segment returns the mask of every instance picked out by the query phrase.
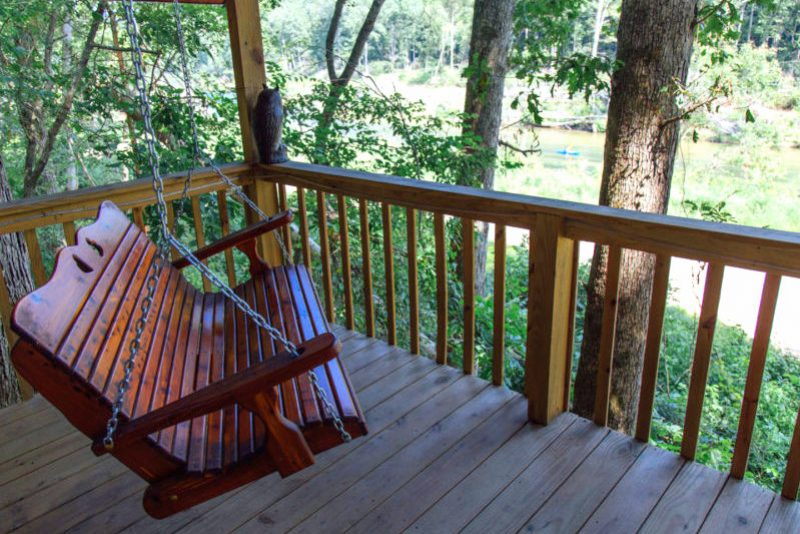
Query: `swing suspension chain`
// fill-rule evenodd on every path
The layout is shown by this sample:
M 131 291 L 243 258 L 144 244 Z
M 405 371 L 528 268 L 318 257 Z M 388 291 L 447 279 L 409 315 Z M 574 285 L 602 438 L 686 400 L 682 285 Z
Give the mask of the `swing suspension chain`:
M 123 0 L 127 31 L 131 44 L 131 52 L 141 113 L 143 118 L 144 134 L 153 181 L 159 225 L 156 256 L 150 267 L 147 282 L 147 292 L 142 302 L 132 341 L 129 346 L 129 355 L 123 364 L 124 376 L 117 384 L 117 393 L 107 425 L 103 442 L 106 449 L 113 450 L 115 433 L 131 381 L 147 320 L 161 273 L 167 261 L 167 255 L 170 245 L 174 246 L 180 253 L 259 327 L 266 331 L 270 337 L 279 342 L 295 357 L 299 356 L 297 347 L 278 330 L 268 323 L 264 317 L 254 310 L 170 232 L 168 221 L 163 179 L 160 174 L 155 132 L 152 123 L 152 110 L 147 93 L 147 85 L 144 73 L 139 31 L 133 8 L 133 0 Z M 344 441 L 350 441 L 351 437 L 345 430 L 342 422 L 324 391 L 319 385 L 317 376 L 311 371 L 308 375 L 316 394 Z M 193 104 L 191 104 L 190 118 L 193 130 L 194 159 L 203 161 L 199 147 Z M 183 33 L 177 9 L 179 37 L 184 71 L 184 82 L 189 78 Z M 213 169 L 226 183 L 245 198 L 250 199 L 214 164 Z M 191 170 L 184 185 L 183 198 L 187 196 L 191 178 Z M 267 218 L 261 210 L 257 210 L 260 216 Z
M 196 119 L 194 94 L 188 62 L 188 56 L 182 22 L 182 12 L 180 4 L 177 0 L 173 0 L 174 13 L 181 63 L 183 81 L 190 110 L 189 117 L 191 129 L 194 154 L 193 161 L 200 161 L 203 165 L 210 166 L 221 179 L 227 184 L 229 189 L 263 221 L 269 218 L 252 199 L 248 197 L 241 187 L 233 183 L 231 179 L 220 169 L 212 159 L 205 156 L 200 147 L 198 130 Z M 335 406 L 329 398 L 326 391 L 320 384 L 318 376 L 314 370 L 309 370 L 307 375 L 315 395 L 332 421 L 342 440 L 347 443 L 352 440 L 351 435 L 347 432 Z M 280 247 L 284 261 L 291 264 L 293 259 L 278 231 L 271 232 Z M 220 280 L 216 285 L 221 288 L 227 286 Z M 183 254 L 192 262 L 192 255 Z M 203 266 L 201 270 L 208 270 L 204 264 L 196 262 Z M 184 186 L 184 196 L 188 190 L 188 186 Z M 215 277 L 214 273 L 209 271 L 210 275 Z

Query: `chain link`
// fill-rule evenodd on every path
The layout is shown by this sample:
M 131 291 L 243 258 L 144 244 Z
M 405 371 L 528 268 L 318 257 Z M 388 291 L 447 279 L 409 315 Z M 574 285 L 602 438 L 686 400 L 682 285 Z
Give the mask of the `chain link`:
M 250 199 L 239 185 L 235 184 L 216 164 L 212 159 L 205 156 L 200 147 L 198 131 L 194 106 L 194 94 L 192 86 L 181 16 L 181 7 L 178 0 L 173 0 L 174 13 L 176 22 L 183 80 L 189 104 L 190 112 L 189 116 L 192 133 L 194 156 L 193 160 L 198 161 L 203 165 L 210 168 L 228 185 L 228 191 L 233 192 L 240 201 L 251 209 L 262 220 L 266 220 L 270 217 L 264 213 L 257 204 Z M 332 421 L 341 438 L 345 442 L 351 441 L 352 437 L 346 430 L 337 410 L 329 399 L 326 392 L 320 385 L 319 380 L 314 370 L 308 371 L 308 377 L 317 398 Z M 279 247 L 284 261 L 291 264 L 293 259 L 279 232 L 272 232 Z M 189 187 L 185 185 L 183 196 L 184 200 Z M 218 285 L 221 289 L 226 286 L 220 281 Z M 192 262 L 191 255 L 185 255 Z M 213 272 L 209 272 L 211 276 L 215 276 Z M 208 269 L 203 265 L 204 271 Z
M 152 124 L 152 110 L 149 100 L 139 39 L 140 35 L 133 8 L 133 0 L 123 0 L 127 31 L 131 44 L 131 53 L 144 128 L 144 134 L 153 181 L 159 225 L 156 256 L 150 266 L 147 281 L 147 292 L 141 306 L 133 338 L 129 346 L 129 355 L 123 364 L 124 376 L 117 384 L 117 393 L 108 422 L 103 442 L 108 451 L 114 448 L 114 434 L 119 424 L 119 419 L 131 381 L 147 320 L 170 245 L 174 247 L 204 276 L 208 279 L 245 314 L 294 356 L 298 356 L 297 347 L 280 331 L 268 323 L 264 317 L 254 310 L 174 236 L 169 228 L 163 180 L 160 173 L 155 133 Z M 181 54 L 184 81 L 190 102 L 190 118 L 193 135 L 194 162 L 206 160 L 200 151 L 185 44 L 178 1 L 174 0 L 179 43 Z M 346 431 L 334 407 L 319 384 L 317 375 L 312 370 L 307 374 L 316 394 L 344 441 L 350 441 L 351 437 Z M 248 206 L 264 219 L 269 218 L 212 161 L 212 168 Z M 190 171 L 184 184 L 182 200 L 186 199 L 190 185 L 192 171 Z M 275 233 L 285 258 L 291 259 L 279 235 Z

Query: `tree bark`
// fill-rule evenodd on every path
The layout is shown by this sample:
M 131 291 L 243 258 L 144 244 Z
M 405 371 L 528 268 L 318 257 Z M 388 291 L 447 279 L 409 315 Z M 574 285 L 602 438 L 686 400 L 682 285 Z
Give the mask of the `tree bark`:
M 12 305 L 16 304 L 20 299 L 34 289 L 33 281 L 29 269 L 29 261 L 26 243 L 21 234 L 17 233 L 0 234 L 0 267 L 4 276 L 7 292 Z M 8 332 L 0 325 L 0 408 L 21 401 L 20 385 L 15 371 L 10 360 L 10 344 L 16 336 L 12 332 Z M 10 201 L 12 196 L 2 157 L 0 154 L 0 204 Z M 5 323 L 10 318 L 3 318 Z
M 601 205 L 647 212 L 665 213 L 667 209 L 675 154 L 679 136 L 679 122 L 668 120 L 678 112 L 674 89 L 676 80 L 685 83 L 692 51 L 697 0 L 624 0 L 618 31 L 618 58 L 624 65 L 612 76 L 600 200 Z M 608 426 L 628 433 L 635 422 L 655 258 L 649 254 L 625 251 L 622 262 Z M 575 386 L 574 412 L 591 418 L 594 406 L 598 355 L 607 267 L 607 252 L 604 247 L 596 247 L 587 288 L 587 304 L 580 361 Z
M 505 77 L 508 70 L 508 56 L 512 35 L 515 0 L 475 0 L 469 52 L 469 76 L 467 82 L 464 111 L 468 118 L 463 130 L 480 136 L 482 143 L 492 154 L 496 154 L 499 142 Z M 476 276 L 476 291 L 483 296 L 486 290 L 486 266 L 488 225 L 480 223 L 475 252 Z M 462 185 L 477 186 L 492 190 L 494 185 L 495 166 L 491 164 L 484 167 L 474 176 L 463 176 Z M 457 265 L 460 270 L 463 262 L 458 260 Z

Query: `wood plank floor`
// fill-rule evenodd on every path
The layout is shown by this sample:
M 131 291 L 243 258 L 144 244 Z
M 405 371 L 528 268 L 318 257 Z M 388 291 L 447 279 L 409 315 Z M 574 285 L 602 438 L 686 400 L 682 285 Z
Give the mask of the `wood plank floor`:
M 0 532 L 138 532 L 351 532 L 364 533 L 415 532 L 663 532 L 686 531 L 721 532 L 797 532 L 800 528 L 800 505 L 755 486 L 636 441 L 571 414 L 564 414 L 544 428 L 526 423 L 526 400 L 517 394 L 369 338 L 338 329 L 345 348 L 343 357 L 367 417 L 371 434 L 318 456 L 316 465 L 283 480 L 275 474 L 158 523 L 142 512 L 141 497 L 146 484 L 111 457 L 96 458 L 90 453 L 88 440 L 71 428 L 55 409 L 39 397 L 0 412 Z

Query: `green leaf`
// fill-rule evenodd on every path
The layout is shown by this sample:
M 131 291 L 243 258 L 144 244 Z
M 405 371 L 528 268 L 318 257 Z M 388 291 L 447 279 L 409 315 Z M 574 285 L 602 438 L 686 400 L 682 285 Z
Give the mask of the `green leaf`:
M 755 118 L 753 114 L 749 108 L 746 110 L 745 117 L 745 122 L 748 123 L 753 123 L 755 122 Z

